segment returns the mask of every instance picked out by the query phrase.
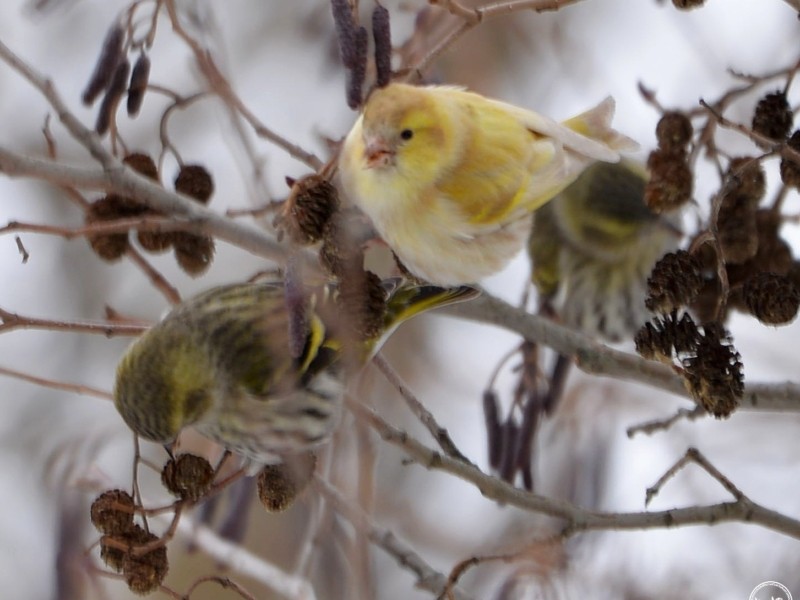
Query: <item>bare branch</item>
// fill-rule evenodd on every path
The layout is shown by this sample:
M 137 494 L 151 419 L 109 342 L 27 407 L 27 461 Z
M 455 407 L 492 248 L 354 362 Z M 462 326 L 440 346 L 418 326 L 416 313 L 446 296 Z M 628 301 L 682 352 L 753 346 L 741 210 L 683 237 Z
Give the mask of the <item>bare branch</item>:
M 660 492 L 664 485 L 689 463 L 695 463 L 705 470 L 709 475 L 717 481 L 738 501 L 750 501 L 738 487 L 737 487 L 715 467 L 695 448 L 689 448 L 681 459 L 678 460 L 653 486 L 649 487 L 646 491 L 645 505 L 647 506 L 656 495 Z
M 497 2 L 474 8 L 467 8 L 456 0 L 429 0 L 430 4 L 439 6 L 454 15 L 462 19 L 461 23 L 440 39 L 434 47 L 416 64 L 407 68 L 407 79 L 421 78 L 424 71 L 460 37 L 480 24 L 486 19 L 527 10 L 538 12 L 555 11 L 582 0 L 513 0 L 506 2 Z
M 631 438 L 638 433 L 642 433 L 650 435 L 658 431 L 663 431 L 668 429 L 677 422 L 683 419 L 693 421 L 708 414 L 703 407 L 698 405 L 691 409 L 681 408 L 674 414 L 667 418 L 654 420 L 629 427 L 626 431 L 627 436 Z
M 198 65 L 208 82 L 211 89 L 232 108 L 236 110 L 251 126 L 258 136 L 268 140 L 308 166 L 316 171 L 323 167 L 324 163 L 312 153 L 306 151 L 270 129 L 259 120 L 239 98 L 217 66 L 209 52 L 205 49 L 183 29 L 173 0 L 166 0 L 165 5 L 174 31 L 189 47 L 193 53 Z
M 433 438 L 444 452 L 455 459 L 469 462 L 467 458 L 460 452 L 445 428 L 440 426 L 434 417 L 414 395 L 391 366 L 379 352 L 372 361 L 386 378 L 399 392 L 412 412 L 428 430 Z
M 111 394 L 102 390 L 88 386 L 77 384 L 73 384 L 49 379 L 36 376 L 16 370 L 0 366 L 0 375 L 11 377 L 32 383 L 40 386 L 69 392 L 81 395 L 97 397 L 106 400 L 112 400 Z
M 56 331 L 65 331 L 81 333 L 99 334 L 108 337 L 121 336 L 137 336 L 149 328 L 151 324 L 129 320 L 125 322 L 101 321 L 63 321 L 28 317 L 0 309 L 0 333 L 18 329 L 34 329 Z
M 254 254 L 280 262 L 284 261 L 287 255 L 287 248 L 281 245 L 263 230 L 249 224 L 232 220 L 212 211 L 180 194 L 167 190 L 151 180 L 126 167 L 110 155 L 108 159 L 113 167 L 105 169 L 69 166 L 49 160 L 19 155 L 0 146 L 0 171 L 11 177 L 26 177 L 43 180 L 58 185 L 66 185 L 87 189 L 103 190 L 139 200 L 164 213 L 181 217 L 193 224 L 192 229 L 232 243 Z
M 660 363 L 643 359 L 638 356 L 610 348 L 579 332 L 570 329 L 541 316 L 530 314 L 484 292 L 478 298 L 442 309 L 444 313 L 498 326 L 517 333 L 525 339 L 550 347 L 562 354 L 575 357 L 578 367 L 591 374 L 638 382 L 658 388 L 684 398 L 692 399 L 683 382 L 682 378 L 670 368 Z M 741 407 L 763 410 L 800 410 L 800 384 L 792 382 L 777 384 L 750 383 L 746 387 Z
M 160 273 L 137 251 L 133 248 L 129 246 L 126 251 L 126 256 L 145 274 L 156 289 L 160 291 L 165 298 L 173 305 L 177 304 L 181 302 L 181 296 L 177 289 L 168 282 L 164 276 Z
M 590 511 L 568 502 L 523 491 L 497 478 L 487 475 L 473 465 L 458 461 L 428 448 L 406 433 L 389 425 L 374 412 L 362 407 L 355 407 L 356 416 L 366 421 L 387 442 L 401 449 L 420 465 L 430 470 L 441 470 L 473 484 L 487 498 L 531 512 L 556 518 L 564 523 L 564 535 L 568 537 L 580 532 L 596 530 L 638 530 L 668 528 L 702 524 L 710 525 L 725 522 L 741 522 L 755 524 L 800 540 L 800 521 L 768 509 L 743 497 L 732 502 L 648 512 L 617 513 Z

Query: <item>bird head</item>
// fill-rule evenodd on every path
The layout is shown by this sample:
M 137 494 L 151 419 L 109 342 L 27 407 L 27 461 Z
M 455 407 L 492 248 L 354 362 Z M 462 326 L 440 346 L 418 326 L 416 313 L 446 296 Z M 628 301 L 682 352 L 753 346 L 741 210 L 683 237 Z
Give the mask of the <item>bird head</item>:
M 363 114 L 362 131 L 364 150 L 363 162 L 368 169 L 406 168 L 418 173 L 430 165 L 436 163 L 434 159 L 444 151 L 447 141 L 445 133 L 447 116 L 442 114 L 441 106 L 435 103 L 426 89 L 405 84 L 395 83 L 375 90 L 368 97 Z
M 162 322 L 141 336 L 129 349 L 118 366 L 113 396 L 116 408 L 128 426 L 141 437 L 164 444 L 173 442 L 183 428 L 196 422 L 211 408 L 214 382 L 207 356 L 198 344 L 189 343 L 186 337 L 175 334 L 170 325 Z

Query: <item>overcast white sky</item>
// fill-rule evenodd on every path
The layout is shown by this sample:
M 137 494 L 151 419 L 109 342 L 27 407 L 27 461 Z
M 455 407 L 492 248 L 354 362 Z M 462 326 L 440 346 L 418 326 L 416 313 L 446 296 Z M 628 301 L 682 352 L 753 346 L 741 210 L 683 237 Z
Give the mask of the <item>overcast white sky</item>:
M 726 68 L 759 74 L 798 60 L 798 19 L 781 0 L 712 0 L 702 9 L 685 14 L 651 0 L 587 0 L 557 13 L 514 16 L 514 27 L 499 20 L 489 33 L 466 36 L 441 63 L 440 77 L 564 119 L 611 94 L 618 100 L 617 127 L 649 149 L 654 142 L 655 111 L 641 100 L 635 87 L 639 80 L 655 90 L 664 106 L 694 107 L 700 97 L 715 99 L 732 84 Z M 592 419 L 563 418 L 545 427 L 542 438 L 548 458 L 541 470 L 543 491 L 559 492 L 556 472 L 562 467 L 576 476 L 576 487 L 606 510 L 642 510 L 645 490 L 691 445 L 697 445 L 754 500 L 798 516 L 798 416 L 738 415 L 728 421 L 682 424 L 665 434 L 630 441 L 624 434 L 625 426 L 666 415 L 680 406 L 643 387 L 619 387 L 578 377 Z M 40 388 L 0 376 L 0 589 L 4 597 L 43 600 L 58 597 L 53 573 L 58 499 L 53 498 L 55 480 L 107 476 L 109 485 L 127 485 L 131 439 L 110 403 Z M 293 141 L 324 155 L 321 136 L 340 137 L 354 119 L 343 102 L 342 74 L 329 56 L 332 26 L 325 0 L 276 1 L 232 0 L 226 3 L 195 2 L 215 25 L 208 38 L 245 102 L 262 120 Z M 744 600 L 759 581 L 781 579 L 800 597 L 797 569 L 798 542 L 764 530 L 736 525 L 657 532 L 596 534 L 577 547 L 575 561 L 557 584 L 558 598 L 618 598 L 633 585 L 641 598 L 720 597 Z M 102 318 L 104 305 L 138 317 L 156 319 L 166 305 L 132 266 L 102 264 L 82 242 L 24 234 L 30 261 L 23 266 L 13 236 L 0 237 L 0 308 L 28 315 L 55 318 Z M 0 40 L 49 77 L 78 116 L 91 124 L 95 114 L 80 104 L 80 94 L 110 21 L 127 3 L 117 0 L 73 0 L 45 14 L 32 14 L 20 0 L 0 2 Z M 421 357 L 434 357 L 419 391 L 472 459 L 486 467 L 480 391 L 498 357 L 516 341 L 509 334 L 440 317 L 424 318 L 437 334 Z M 187 113 L 173 124 L 186 160 L 209 164 L 217 181 L 213 209 L 242 208 L 285 193 L 284 175 L 301 176 L 307 169 L 260 140 L 253 144 L 266 169 L 262 186 L 252 184 L 241 146 L 224 134 L 230 129 L 222 112 L 207 105 Z M 414 474 L 405 480 L 411 491 L 423 485 L 431 508 L 423 517 L 457 548 L 427 540 L 427 548 L 437 567 L 447 571 L 458 558 L 496 549 L 502 528 L 525 527 L 523 515 L 498 509 L 446 477 Z M 29 331 L 0 334 L 0 365 L 110 390 L 114 366 L 129 340 Z M 0 63 L 0 145 L 37 156 L 45 153 L 41 130 L 48 106 L 19 76 Z M 731 323 L 750 382 L 797 378 L 796 324 L 774 331 L 737 317 Z M 50 187 L 0 177 L 0 225 L 10 220 L 80 225 L 80 213 Z M 264 266 L 260 260 L 224 245 L 210 275 L 195 282 L 177 271 L 170 256 L 155 260 L 184 294 L 247 276 Z M 153 81 L 187 92 L 197 89 L 192 67 L 164 21 L 153 50 Z M 697 472 L 680 475 L 651 508 L 722 500 L 725 495 Z M 131 147 L 157 152 L 154 122 L 161 105 L 148 97 L 142 117 L 121 127 Z M 492 292 L 517 302 L 528 272 L 522 255 L 507 270 L 486 282 Z M 405 580 L 387 579 L 381 598 L 426 598 Z M 86 155 L 54 125 L 62 158 L 86 165 Z M 457 58 L 478 43 L 487 63 L 464 69 Z M 498 581 L 465 580 L 478 597 L 490 597 Z M 733 152 L 755 152 L 747 143 L 731 135 L 724 137 Z M 412 16 L 403 14 L 394 21 L 396 41 L 401 41 Z M 698 182 L 697 199 L 704 204 L 715 183 L 711 179 Z M 747 122 L 755 97 L 733 110 L 733 116 Z M 787 199 L 787 211 L 800 213 L 795 192 Z M 398 510 L 386 520 L 399 528 Z M 594 471 L 600 453 L 606 471 Z M 166 181 L 172 178 L 175 163 L 168 163 Z

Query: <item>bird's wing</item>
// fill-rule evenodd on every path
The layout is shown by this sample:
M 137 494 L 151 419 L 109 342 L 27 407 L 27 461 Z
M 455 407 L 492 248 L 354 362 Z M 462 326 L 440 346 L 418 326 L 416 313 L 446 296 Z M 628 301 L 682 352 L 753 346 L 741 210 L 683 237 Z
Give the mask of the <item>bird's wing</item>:
M 568 149 L 592 159 L 608 162 L 618 162 L 620 152 L 630 152 L 638 149 L 638 144 L 630 138 L 612 128 L 611 124 L 615 109 L 614 99 L 609 96 L 594 107 L 561 123 L 535 112 L 495 100 L 487 101 L 497 104 L 515 116 L 525 127 L 538 134 L 552 138 Z

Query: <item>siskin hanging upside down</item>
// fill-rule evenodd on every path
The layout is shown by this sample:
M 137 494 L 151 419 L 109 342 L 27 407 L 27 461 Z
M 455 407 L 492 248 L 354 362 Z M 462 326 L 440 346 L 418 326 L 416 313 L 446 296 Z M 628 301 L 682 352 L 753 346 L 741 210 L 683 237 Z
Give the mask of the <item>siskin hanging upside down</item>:
M 474 297 L 478 293 L 468 286 L 450 289 L 413 285 L 385 286 L 385 301 L 377 325 L 365 336 L 346 334 L 341 319 L 334 318 L 345 308 L 337 304 L 338 291 L 330 286 L 290 309 L 284 282 L 234 284 L 215 288 L 175 306 L 162 320 L 133 343 L 118 365 L 114 394 L 115 405 L 128 426 L 141 437 L 164 444 L 172 443 L 184 427 L 191 427 L 230 450 L 257 463 L 273 463 L 283 455 L 309 450 L 327 441 L 338 421 L 344 393 L 342 359 L 350 344 L 356 344 L 352 357 L 360 363 L 367 361 L 395 326 L 421 312 Z

